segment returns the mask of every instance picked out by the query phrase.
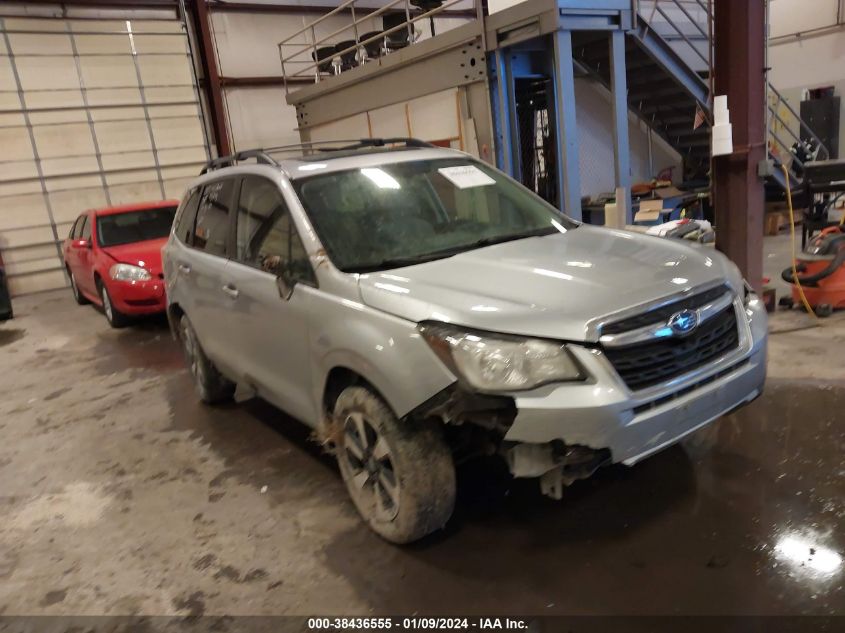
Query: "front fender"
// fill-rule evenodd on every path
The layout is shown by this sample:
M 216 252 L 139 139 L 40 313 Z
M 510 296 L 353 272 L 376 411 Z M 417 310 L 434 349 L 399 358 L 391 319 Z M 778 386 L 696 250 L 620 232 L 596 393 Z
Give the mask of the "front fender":
M 323 397 L 329 373 L 336 367 L 346 368 L 363 377 L 377 389 L 398 417 L 403 416 L 454 382 L 456 378 L 437 357 L 420 335 L 415 323 L 386 314 L 356 302 L 323 296 L 324 301 L 330 301 L 334 304 L 317 310 L 323 317 L 319 331 L 312 332 L 312 349 L 317 360 L 312 369 L 316 410 L 322 410 Z

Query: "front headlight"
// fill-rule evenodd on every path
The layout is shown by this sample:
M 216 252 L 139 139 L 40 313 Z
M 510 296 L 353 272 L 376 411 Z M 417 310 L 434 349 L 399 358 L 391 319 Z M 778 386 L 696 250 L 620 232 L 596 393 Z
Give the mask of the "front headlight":
M 743 279 L 744 304 L 747 308 L 750 305 L 755 305 L 759 298 L 755 291 L 745 279 Z
M 145 269 L 140 267 L 127 264 L 120 263 L 112 266 L 109 272 L 111 279 L 118 281 L 144 281 L 152 279 L 150 273 Z
M 490 392 L 505 392 L 531 389 L 547 383 L 584 380 L 586 376 L 574 359 L 564 344 L 539 339 L 473 332 L 437 323 L 429 323 L 420 325 L 420 332 L 435 352 L 453 372 L 470 386 L 478 390 Z

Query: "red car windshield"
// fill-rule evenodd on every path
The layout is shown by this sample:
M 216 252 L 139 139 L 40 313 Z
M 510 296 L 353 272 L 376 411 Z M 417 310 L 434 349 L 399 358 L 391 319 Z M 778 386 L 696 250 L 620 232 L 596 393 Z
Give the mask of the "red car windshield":
M 115 246 L 167 237 L 170 231 L 177 207 L 173 206 L 100 216 L 97 219 L 97 235 L 99 245 L 103 247 Z

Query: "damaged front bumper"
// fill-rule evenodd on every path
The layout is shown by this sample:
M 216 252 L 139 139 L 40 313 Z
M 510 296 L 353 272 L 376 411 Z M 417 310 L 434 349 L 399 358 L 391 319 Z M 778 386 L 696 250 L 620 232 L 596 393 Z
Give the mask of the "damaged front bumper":
M 704 367 L 652 389 L 633 392 L 626 387 L 601 350 L 571 346 L 578 360 L 593 378 L 586 383 L 551 385 L 514 395 L 516 414 L 504 438 L 504 450 L 513 475 L 519 477 L 541 477 L 543 492 L 559 499 L 563 486 L 576 479 L 588 476 L 602 465 L 609 463 L 633 464 L 671 445 L 722 416 L 752 401 L 762 393 L 766 374 L 767 320 L 761 301 L 745 307 L 738 299 L 735 306 L 739 316 L 740 332 L 738 348 Z

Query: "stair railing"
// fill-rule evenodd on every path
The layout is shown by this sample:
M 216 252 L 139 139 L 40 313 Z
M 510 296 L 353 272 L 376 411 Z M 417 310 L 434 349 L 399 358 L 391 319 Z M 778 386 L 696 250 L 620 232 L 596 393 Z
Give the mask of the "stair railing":
M 639 11 L 648 24 L 654 24 L 654 16 L 658 13 L 669 28 L 667 33 L 657 33 L 664 37 L 683 41 L 693 54 L 703 62 L 708 72 L 710 79 L 710 91 L 712 95 L 713 39 L 713 19 L 712 0 L 650 0 L 641 0 Z M 702 52 L 701 48 L 694 40 L 706 42 L 706 52 Z M 695 16 L 688 7 L 692 8 L 694 12 L 701 12 L 703 16 Z
M 794 143 L 803 143 L 802 133 L 814 142 L 817 149 L 815 156 L 816 160 L 825 160 L 830 158 L 830 152 L 821 140 L 775 87 L 769 82 L 768 87 L 767 105 L 770 115 L 770 121 L 768 133 L 769 147 L 769 152 L 778 156 L 785 165 L 786 159 L 791 158 L 792 162 L 800 167 L 803 172 L 804 162 L 792 150 Z M 786 109 L 785 113 L 782 108 Z
M 285 89 L 289 90 L 288 81 L 307 80 L 319 82 L 333 73 L 324 72 L 324 66 L 334 65 L 334 61 L 354 54 L 356 66 L 367 60 L 366 47 L 401 31 L 407 31 L 407 45 L 413 44 L 416 39 L 416 23 L 423 20 L 433 21 L 434 16 L 461 3 L 466 0 L 445 0 L 441 5 L 413 16 L 410 0 L 390 0 L 376 10 L 358 6 L 360 17 L 356 18 L 356 0 L 345 0 L 340 4 L 277 43 Z M 373 20 L 391 10 L 404 12 L 406 20 L 390 28 L 380 30 L 377 34 L 364 38 L 359 32 L 367 22 L 371 24 Z M 351 21 L 330 33 L 318 38 L 317 27 L 327 20 L 346 12 L 351 13 Z M 352 42 L 348 47 L 333 51 L 324 58 L 319 55 L 322 44 L 330 44 L 342 34 Z M 309 41 L 305 44 L 294 43 L 294 38 L 305 35 Z M 473 0 L 477 15 L 481 15 L 481 0 Z M 290 65 L 296 65 L 296 71 L 290 72 Z

